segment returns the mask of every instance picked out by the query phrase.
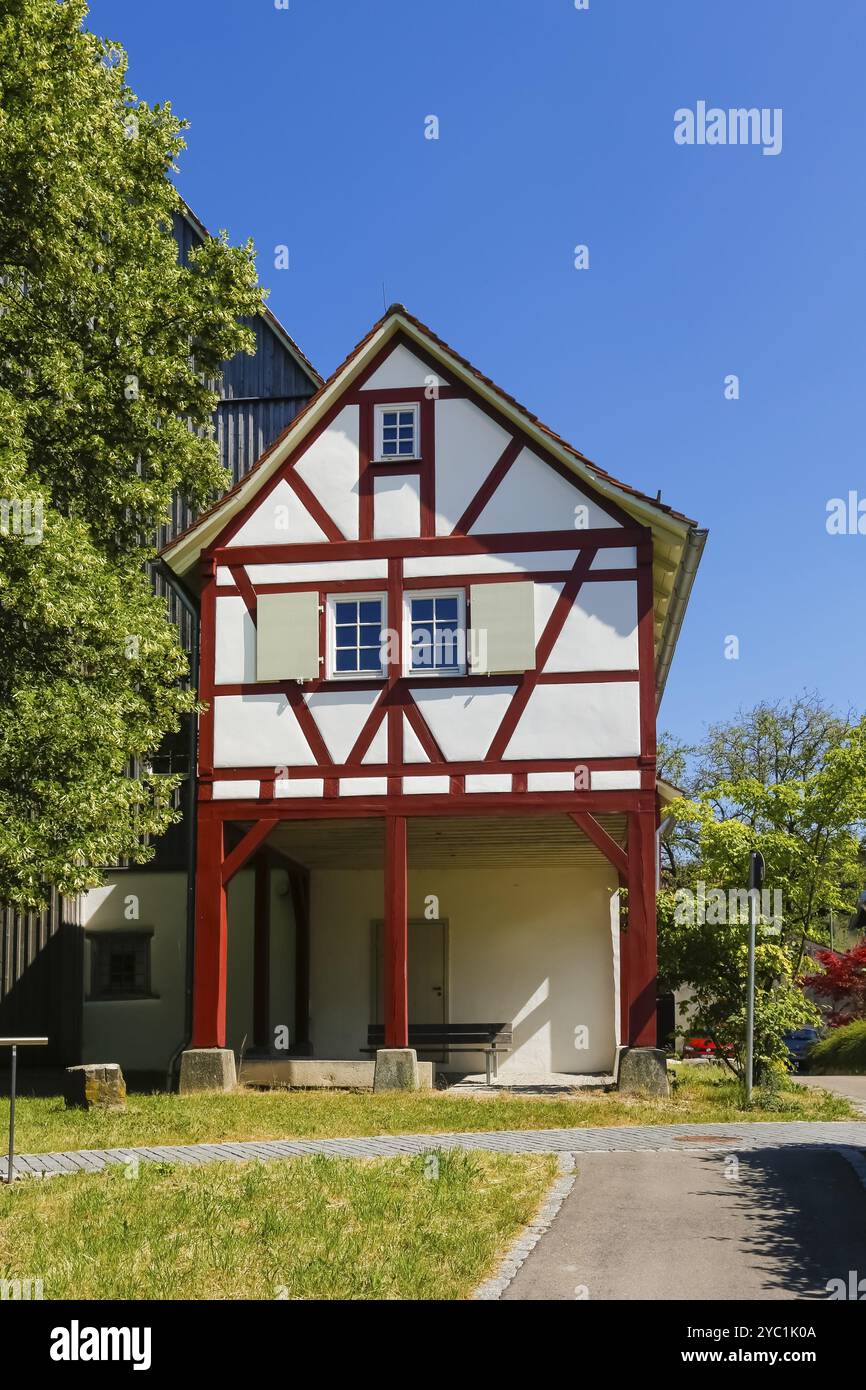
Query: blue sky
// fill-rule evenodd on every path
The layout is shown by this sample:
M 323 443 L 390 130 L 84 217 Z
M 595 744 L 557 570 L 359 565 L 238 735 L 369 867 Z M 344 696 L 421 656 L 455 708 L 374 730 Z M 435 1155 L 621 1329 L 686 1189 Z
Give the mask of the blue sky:
M 329 373 L 382 312 L 383 298 L 402 301 L 486 373 L 607 470 L 698 519 L 711 533 L 659 721 L 686 739 L 745 705 L 815 687 L 840 707 L 866 707 L 866 646 L 863 617 L 866 535 L 827 535 L 827 502 L 853 490 L 864 500 L 864 192 L 866 7 L 854 0 L 766 0 L 721 4 L 698 0 L 596 0 L 579 12 L 570 0 L 291 0 L 288 11 L 259 0 L 92 0 L 89 27 L 125 43 L 133 88 L 148 101 L 167 100 L 191 123 L 178 186 L 206 225 L 255 242 L 271 306 L 323 374 Z M 703 101 L 710 107 L 782 108 L 782 152 L 767 157 L 758 146 L 679 146 L 674 141 L 674 111 Z M 274 270 L 274 247 L 290 247 L 290 269 Z M 574 270 L 575 245 L 589 246 L 589 270 Z M 740 399 L 724 399 L 727 375 L 740 378 Z M 423 138 L 428 115 L 440 119 L 439 140 Z M 739 638 L 739 660 L 725 659 L 727 636 Z

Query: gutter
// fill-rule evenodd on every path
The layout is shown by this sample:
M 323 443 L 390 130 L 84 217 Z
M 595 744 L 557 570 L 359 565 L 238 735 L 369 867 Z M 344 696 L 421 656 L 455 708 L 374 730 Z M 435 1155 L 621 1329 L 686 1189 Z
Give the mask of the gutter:
M 706 529 L 693 527 L 688 530 L 684 555 L 678 570 L 670 603 L 657 662 L 656 676 L 657 706 L 661 703 L 670 668 L 698 567 L 703 553 L 708 534 Z
M 174 1077 L 180 1055 L 189 1047 L 192 1035 L 193 967 L 195 931 L 195 868 L 197 833 L 197 719 L 193 713 L 189 720 L 187 796 L 185 813 L 186 831 L 186 861 L 187 881 L 184 1008 L 184 1036 L 172 1053 L 167 1067 L 167 1086 L 170 1091 L 173 1087 Z M 190 655 L 190 685 L 197 693 L 199 679 L 200 623 L 198 608 L 192 595 L 160 557 L 153 562 L 155 568 L 190 618 L 192 626 L 192 645 Z

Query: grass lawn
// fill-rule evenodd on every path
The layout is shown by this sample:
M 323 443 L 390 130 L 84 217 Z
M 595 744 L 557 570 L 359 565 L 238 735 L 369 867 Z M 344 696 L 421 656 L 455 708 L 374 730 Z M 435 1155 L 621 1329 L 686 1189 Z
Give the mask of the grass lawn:
M 183 1097 L 165 1094 L 131 1095 L 125 1113 L 66 1110 L 61 1098 L 20 1098 L 16 1106 L 16 1150 L 20 1153 L 140 1145 L 410 1133 L 655 1124 L 684 1122 L 721 1123 L 737 1120 L 810 1120 L 863 1119 L 845 1098 L 819 1090 L 789 1086 L 765 1108 L 741 1109 L 737 1083 L 719 1066 L 684 1066 L 677 1068 L 674 1095 L 667 1101 L 600 1093 L 551 1098 L 454 1096 L 447 1092 L 373 1094 L 368 1092 L 260 1091 L 242 1088 L 231 1094 L 207 1093 Z M 8 1119 L 8 1100 L 0 1102 L 0 1136 Z
M 42 1278 L 44 1299 L 458 1299 L 466 1297 L 494 1268 L 512 1239 L 533 1217 L 557 1171 L 553 1157 L 452 1153 L 406 1159 L 355 1161 L 317 1158 L 265 1165 L 222 1163 L 199 1169 L 143 1164 L 131 1180 L 119 1169 L 0 1188 L 0 1279 Z

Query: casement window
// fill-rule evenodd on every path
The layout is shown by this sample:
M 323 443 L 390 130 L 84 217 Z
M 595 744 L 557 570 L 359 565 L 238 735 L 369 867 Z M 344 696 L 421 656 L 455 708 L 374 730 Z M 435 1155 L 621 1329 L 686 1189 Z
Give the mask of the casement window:
M 151 949 L 152 929 L 145 928 L 134 931 L 108 931 L 88 933 L 91 957 L 91 980 L 89 1000 L 129 1000 L 155 997 L 151 990 Z
M 408 593 L 406 599 L 406 646 L 408 653 L 407 669 L 411 674 L 444 675 L 463 675 L 466 670 L 466 642 L 465 597 L 462 590 L 439 590 Z
M 358 595 L 346 594 L 328 596 L 328 677 L 332 679 L 355 677 L 371 679 L 385 676 L 386 672 L 383 632 L 387 608 L 385 594 Z
M 375 407 L 375 453 L 374 458 L 376 462 L 393 462 L 417 460 L 420 456 L 419 421 L 419 408 L 417 404 L 401 405 L 381 405 Z

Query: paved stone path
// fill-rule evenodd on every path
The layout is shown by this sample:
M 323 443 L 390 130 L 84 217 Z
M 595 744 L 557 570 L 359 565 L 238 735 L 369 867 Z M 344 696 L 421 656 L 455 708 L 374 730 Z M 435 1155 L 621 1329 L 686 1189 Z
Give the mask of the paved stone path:
M 258 1160 L 263 1161 L 316 1156 L 351 1158 L 390 1157 L 426 1153 L 436 1149 L 458 1149 L 513 1153 L 689 1152 L 700 1150 L 752 1150 L 796 1146 L 844 1146 L 866 1149 L 866 1121 L 808 1122 L 784 1122 L 606 1127 L 409 1135 L 137 1147 L 16 1155 L 13 1174 L 20 1178 L 83 1171 L 99 1171 L 110 1165 L 165 1162 L 197 1165 L 220 1161 Z M 5 1178 L 6 1160 L 0 1155 L 0 1174 Z

